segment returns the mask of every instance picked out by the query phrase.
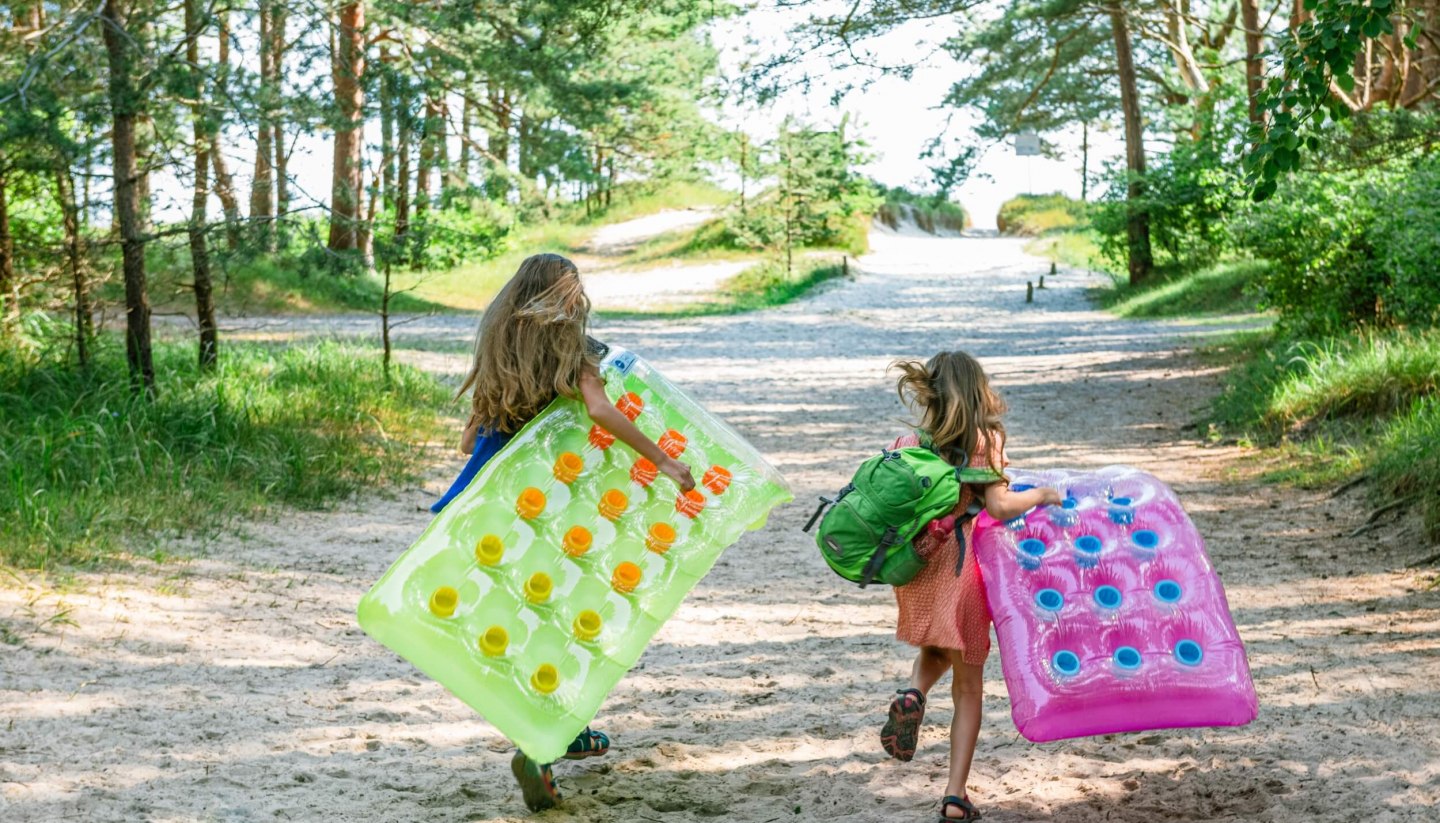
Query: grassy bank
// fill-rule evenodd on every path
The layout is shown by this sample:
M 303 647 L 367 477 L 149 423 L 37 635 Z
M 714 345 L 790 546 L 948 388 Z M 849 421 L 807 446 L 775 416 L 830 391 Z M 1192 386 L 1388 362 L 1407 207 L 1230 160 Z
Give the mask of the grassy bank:
M 1258 335 L 1241 344 L 1236 353 L 1241 363 L 1232 372 L 1215 408 L 1214 422 L 1224 430 L 1250 437 L 1260 444 L 1279 447 L 1288 459 L 1270 475 L 1273 479 L 1317 487 L 1364 475 L 1369 481 L 1372 502 L 1379 504 L 1402 500 L 1413 503 L 1422 514 L 1429 537 L 1440 540 L 1440 332 L 1375 334 L 1324 340 L 1290 340 Z
M 706 301 L 634 312 L 601 312 L 602 316 L 619 319 L 629 318 L 688 317 L 730 314 L 763 309 L 781 305 L 797 300 L 825 282 L 844 276 L 847 268 L 833 254 L 798 259 L 788 275 L 782 262 L 763 262 L 749 268 L 722 283 L 714 295 Z
M 440 434 L 435 412 L 449 396 L 436 380 L 417 371 L 397 366 L 388 388 L 375 352 L 325 344 L 283 348 L 229 344 L 217 372 L 199 374 L 192 345 L 164 344 L 155 350 L 158 393 L 154 401 L 134 397 L 125 378 L 124 354 L 114 339 L 107 339 L 91 373 L 33 358 L 10 356 L 0 359 L 0 462 L 8 467 L 0 492 L 0 563 L 28 569 L 93 563 L 125 551 L 144 551 L 153 538 L 206 533 L 234 517 L 253 514 L 276 504 L 318 508 L 367 487 L 389 484 L 413 474 L 423 441 Z

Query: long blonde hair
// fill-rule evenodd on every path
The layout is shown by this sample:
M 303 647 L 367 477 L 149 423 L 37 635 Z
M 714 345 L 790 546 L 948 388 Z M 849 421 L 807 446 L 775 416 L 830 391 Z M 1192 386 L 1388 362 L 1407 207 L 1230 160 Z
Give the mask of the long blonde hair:
M 575 264 L 558 254 L 538 254 L 527 257 L 484 312 L 478 328 L 473 365 L 457 393 L 457 399 L 473 390 L 471 423 L 479 422 L 481 429 L 511 434 L 558 396 L 577 397 L 581 372 L 586 363 L 595 364 L 595 355 L 589 351 L 585 333 L 591 304 L 583 289 Z
M 989 469 L 1004 474 L 996 461 L 1004 446 L 1005 430 L 1001 416 L 1007 410 L 1004 401 L 991 387 L 983 369 L 975 358 L 961 351 L 938 353 L 923 364 L 914 360 L 895 361 L 890 367 L 901 372 L 896 387 L 902 402 L 920 414 L 919 427 L 931 436 L 935 451 L 953 465 L 968 466 L 985 438 Z

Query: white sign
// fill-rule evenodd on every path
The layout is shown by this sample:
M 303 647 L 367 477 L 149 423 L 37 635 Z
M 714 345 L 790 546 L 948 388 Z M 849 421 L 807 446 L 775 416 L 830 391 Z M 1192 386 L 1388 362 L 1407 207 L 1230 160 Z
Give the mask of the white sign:
M 1015 152 L 1017 156 L 1035 156 L 1041 154 L 1039 135 L 1033 132 L 1023 132 L 1015 135 L 1014 142 Z

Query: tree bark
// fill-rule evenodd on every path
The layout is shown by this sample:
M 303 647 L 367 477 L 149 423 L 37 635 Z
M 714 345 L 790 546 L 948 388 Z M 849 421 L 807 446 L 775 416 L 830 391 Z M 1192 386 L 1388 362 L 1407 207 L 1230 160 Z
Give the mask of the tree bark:
M 93 337 L 93 313 L 83 260 L 84 256 L 83 244 L 71 170 L 67 162 L 58 161 L 55 168 L 56 196 L 62 212 L 62 223 L 65 241 L 65 254 L 73 289 L 75 322 L 75 338 L 78 364 L 84 369 L 90 365 L 90 343 Z
M 250 195 L 250 219 L 264 249 L 269 251 L 273 246 L 274 189 L 273 184 L 274 134 L 272 117 L 274 89 L 274 77 L 271 27 L 273 22 L 273 6 L 280 0 L 260 0 L 258 8 L 259 28 L 259 114 L 256 126 L 256 145 Z
M 227 247 L 233 251 L 239 247 L 242 215 L 234 187 L 233 177 L 229 171 L 222 149 L 221 135 L 223 128 L 223 119 L 212 128 L 214 138 L 211 144 L 211 156 L 215 182 L 214 186 L 215 192 L 221 203 L 226 222 Z M 218 32 L 218 55 L 214 98 L 217 111 L 226 111 L 230 106 L 227 86 L 229 66 L 230 32 L 228 24 L 228 12 L 219 12 L 217 16 Z
M 392 254 L 401 255 L 400 248 L 408 237 L 410 202 L 410 168 L 411 162 L 410 145 L 413 133 L 409 94 L 397 84 L 397 95 L 394 101 L 397 124 L 397 171 L 395 185 L 395 222 L 393 234 L 396 242 L 396 247 Z
M 1152 271 L 1153 261 L 1150 241 L 1148 213 L 1139 203 L 1145 192 L 1144 176 L 1146 171 L 1142 121 L 1132 47 L 1126 14 L 1119 2 L 1110 2 L 1109 9 L 1116 51 L 1116 60 L 1124 124 L 1128 176 L 1127 205 L 1128 270 L 1130 284 L 1135 285 L 1148 279 Z
M 8 182 L 0 172 L 0 339 L 9 338 L 15 333 L 19 318 L 19 302 L 18 285 L 13 262 L 13 243 L 8 205 Z
M 459 166 L 457 174 L 459 188 L 463 190 L 469 190 L 471 178 L 472 152 L 471 141 L 474 133 L 476 106 L 471 96 L 473 87 L 467 75 L 465 86 L 465 95 L 463 103 L 462 114 Z
M 120 234 L 126 305 L 126 348 L 132 389 L 154 395 L 155 387 L 150 331 L 150 310 L 146 288 L 145 239 L 141 226 L 136 149 L 136 120 L 143 112 L 144 99 L 134 87 L 133 71 L 136 45 L 129 26 L 130 3 L 125 0 L 106 0 L 101 12 L 103 36 L 109 69 L 108 90 L 112 114 L 112 161 L 114 181 L 114 211 Z
M 194 174 L 191 218 L 187 230 L 191 258 L 199 341 L 198 360 L 202 370 L 214 369 L 218 358 L 218 345 L 206 232 L 209 193 L 208 174 L 211 164 L 211 137 L 204 110 L 205 78 L 199 63 L 199 40 L 202 30 L 201 15 L 196 7 L 198 0 L 185 0 L 184 12 L 187 41 L 187 61 L 191 73 L 192 119 L 192 133 L 194 157 Z
M 509 195 L 509 167 L 512 115 L 511 100 L 508 91 L 492 83 L 486 92 L 491 110 L 493 126 L 487 136 L 487 149 L 492 158 L 491 165 L 486 181 L 486 190 L 490 197 L 503 199 Z
M 364 51 L 365 9 L 363 0 L 349 0 L 339 7 L 337 26 L 336 46 L 332 59 L 332 80 L 338 109 L 334 143 L 329 248 L 333 251 L 356 251 L 359 247 L 361 208 L 363 127 L 365 56 Z
M 288 184 L 288 155 L 284 131 L 283 111 L 280 102 L 283 96 L 284 61 L 286 37 L 286 5 L 282 2 L 277 2 L 272 6 L 270 59 L 274 100 L 271 112 L 272 143 L 275 204 L 273 213 L 277 219 L 276 236 L 283 235 L 283 219 L 288 211 L 290 199 Z
M 388 205 L 393 204 L 394 198 L 395 156 L 395 83 L 388 48 L 382 45 L 380 52 L 379 110 L 381 122 L 381 191 L 384 202 Z
M 1259 0 L 1239 0 L 1241 6 L 1244 35 L 1246 60 L 1245 67 L 1249 122 L 1258 124 L 1262 121 L 1258 107 L 1258 96 L 1262 90 L 1264 69 L 1262 55 L 1263 44 L 1259 11 Z

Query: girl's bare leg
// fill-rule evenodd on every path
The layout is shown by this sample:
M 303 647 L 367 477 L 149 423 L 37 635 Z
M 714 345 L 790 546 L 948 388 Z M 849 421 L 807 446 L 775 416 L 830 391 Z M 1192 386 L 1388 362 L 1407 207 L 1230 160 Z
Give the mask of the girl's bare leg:
M 927 695 L 939 679 L 950 669 L 952 662 L 949 650 L 942 649 L 935 647 L 921 647 L 912 667 L 911 687 L 918 690 L 923 694 Z
M 964 662 L 959 652 L 955 652 L 951 661 L 954 669 L 952 688 L 954 711 L 951 729 L 951 756 L 949 780 L 945 794 L 966 798 L 966 788 L 978 737 L 982 714 L 983 684 L 983 667 L 971 665 Z M 944 813 L 954 816 L 962 812 L 959 808 L 951 806 L 944 809 Z

